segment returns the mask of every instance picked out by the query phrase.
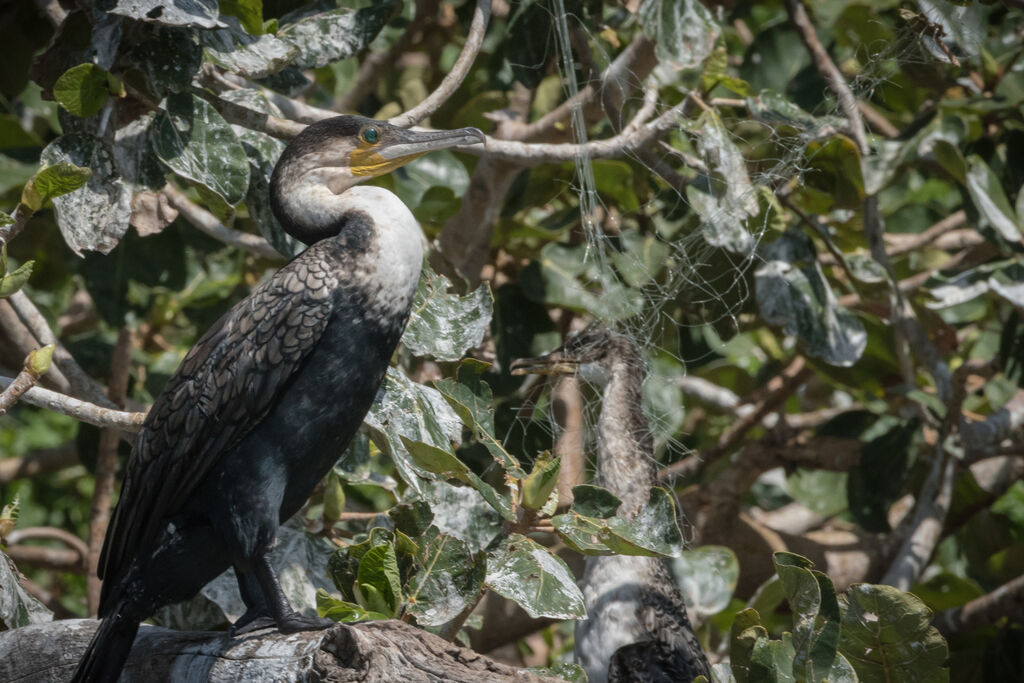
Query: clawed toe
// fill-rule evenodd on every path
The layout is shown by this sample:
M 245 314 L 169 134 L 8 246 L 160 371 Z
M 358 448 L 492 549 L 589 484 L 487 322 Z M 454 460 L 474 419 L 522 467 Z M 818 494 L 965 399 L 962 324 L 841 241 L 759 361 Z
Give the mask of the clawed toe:
M 306 617 L 296 612 L 292 612 L 281 619 L 277 625 L 280 632 L 285 634 L 306 631 L 322 630 L 334 626 L 337 622 L 330 619 L 318 617 Z

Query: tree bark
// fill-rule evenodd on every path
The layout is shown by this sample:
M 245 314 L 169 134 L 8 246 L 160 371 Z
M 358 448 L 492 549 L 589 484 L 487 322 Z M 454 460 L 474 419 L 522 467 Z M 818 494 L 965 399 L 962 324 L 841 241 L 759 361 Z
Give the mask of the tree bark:
M 327 630 L 286 635 L 267 630 L 233 638 L 224 632 L 187 632 L 142 625 L 122 675 L 122 682 L 172 680 L 176 683 L 323 681 L 372 683 L 445 681 L 470 683 L 515 681 L 526 682 L 553 680 L 500 663 L 402 622 L 392 620 L 351 625 L 339 624 Z M 0 681 L 64 682 L 69 680 L 99 622 L 92 620 L 78 619 L 28 626 L 0 633 Z

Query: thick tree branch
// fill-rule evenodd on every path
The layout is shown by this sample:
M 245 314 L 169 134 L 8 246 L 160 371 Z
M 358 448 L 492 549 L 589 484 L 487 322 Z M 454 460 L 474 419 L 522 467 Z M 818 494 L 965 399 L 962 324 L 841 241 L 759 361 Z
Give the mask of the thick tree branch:
M 6 225 L 0 226 L 0 245 L 7 245 L 23 230 L 28 221 L 34 213 L 29 207 L 19 202 L 13 215 L 13 223 Z
M 1024 574 L 1004 584 L 990 593 L 975 599 L 962 606 L 944 611 L 936 615 L 933 623 L 944 635 L 949 636 L 970 631 L 991 625 L 1002 618 L 1017 615 L 1024 609 Z

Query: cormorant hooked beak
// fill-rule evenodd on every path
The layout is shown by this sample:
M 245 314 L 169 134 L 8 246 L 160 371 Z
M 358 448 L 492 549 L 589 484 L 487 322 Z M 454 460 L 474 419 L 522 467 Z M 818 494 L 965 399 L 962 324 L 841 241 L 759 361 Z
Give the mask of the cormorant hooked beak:
M 349 165 L 354 176 L 377 176 L 391 171 L 431 151 L 483 143 L 486 137 L 480 130 L 470 127 L 452 130 L 411 130 L 398 128 L 382 122 L 370 122 L 360 131 L 357 144 L 350 154 Z
M 573 375 L 577 373 L 581 365 L 579 361 L 569 357 L 560 348 L 539 357 L 515 359 L 510 366 L 510 374 L 519 376 L 531 374 L 536 375 Z

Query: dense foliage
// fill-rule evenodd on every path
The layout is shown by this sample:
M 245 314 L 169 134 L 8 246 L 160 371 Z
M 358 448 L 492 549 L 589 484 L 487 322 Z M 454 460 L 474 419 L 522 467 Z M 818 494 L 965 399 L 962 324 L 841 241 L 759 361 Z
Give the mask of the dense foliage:
M 494 3 L 484 40 L 463 81 L 422 124 L 439 129 L 475 125 L 493 137 L 484 151 L 434 153 L 376 181 L 410 206 L 433 245 L 403 343 L 362 432 L 299 516 L 283 528 L 275 558 L 293 603 L 340 620 L 398 617 L 488 651 L 523 638 L 508 657 L 571 677 L 571 623 L 585 614 L 576 579 L 581 555 L 613 552 L 669 556 L 720 680 L 1019 680 L 1024 532 L 1024 319 L 1024 9 L 1019 2 L 844 0 L 742 3 L 689 0 L 523 0 Z M 124 415 L 117 427 L 36 407 L 30 390 L 0 418 L 0 521 L 0 621 L 4 628 L 88 611 L 86 569 L 101 540 L 113 465 L 129 453 L 131 413 L 145 410 L 199 334 L 298 249 L 271 214 L 266 191 L 274 163 L 297 126 L 345 110 L 386 120 L 418 104 L 454 71 L 479 5 L 469 0 L 230 0 L 10 3 L 0 10 L 5 57 L 0 75 L 0 237 L 7 242 L 0 270 L 0 372 Z M 645 403 L 662 477 L 643 513 L 630 521 L 615 515 L 619 500 L 592 482 L 595 441 L 578 430 L 596 420 L 601 388 L 512 377 L 510 361 L 544 352 L 593 319 L 626 330 L 649 356 Z M 225 574 L 188 604 L 166 608 L 156 620 L 180 628 L 222 627 L 243 609 L 231 576 Z M 52 365 L 25 357 L 55 341 Z M 501 597 L 524 610 L 510 617 Z

